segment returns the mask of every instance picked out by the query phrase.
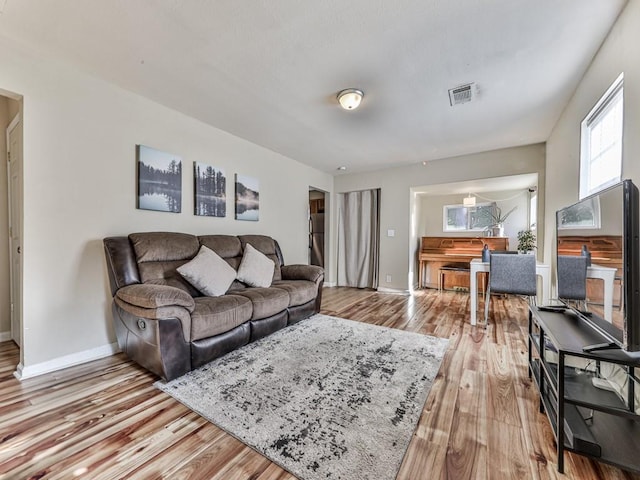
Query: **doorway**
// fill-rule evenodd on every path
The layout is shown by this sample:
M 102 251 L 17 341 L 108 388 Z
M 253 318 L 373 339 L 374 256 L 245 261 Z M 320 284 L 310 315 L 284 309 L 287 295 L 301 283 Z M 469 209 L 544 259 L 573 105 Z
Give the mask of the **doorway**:
M 309 189 L 309 196 L 309 264 L 319 266 L 324 268 L 325 264 L 325 218 L 326 192 L 314 189 Z
M 23 163 L 22 154 L 22 121 L 19 113 L 13 120 L 6 131 L 7 140 L 8 180 L 8 202 L 9 250 L 10 297 L 11 338 L 18 346 L 22 345 L 21 311 L 22 299 L 22 268 L 21 264 L 22 232 L 22 167 Z
M 0 341 L 14 340 L 18 347 L 22 347 L 22 260 L 23 178 L 23 143 L 22 96 L 0 90 L 0 123 L 4 131 L 2 148 L 6 163 L 0 175 L 0 185 L 2 185 L 2 198 L 0 204 Z

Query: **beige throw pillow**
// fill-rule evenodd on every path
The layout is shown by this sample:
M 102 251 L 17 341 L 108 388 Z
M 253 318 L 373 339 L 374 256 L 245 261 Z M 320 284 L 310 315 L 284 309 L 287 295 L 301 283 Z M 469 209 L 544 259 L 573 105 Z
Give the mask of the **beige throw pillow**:
M 271 285 L 274 273 L 275 263 L 251 245 L 247 243 L 245 247 L 243 257 L 237 272 L 237 280 L 254 287 L 268 287 Z
M 202 245 L 197 255 L 189 262 L 177 268 L 177 271 L 190 283 L 204 295 L 215 297 L 225 294 L 236 277 L 236 272 L 228 263 L 212 250 Z

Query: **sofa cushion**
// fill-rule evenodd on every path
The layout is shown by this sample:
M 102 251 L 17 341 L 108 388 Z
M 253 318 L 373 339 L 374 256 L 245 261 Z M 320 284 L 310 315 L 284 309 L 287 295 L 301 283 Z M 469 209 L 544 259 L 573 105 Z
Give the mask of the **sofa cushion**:
M 253 309 L 251 302 L 247 297 L 236 295 L 225 295 L 217 297 L 199 297 L 195 299 L 195 308 L 191 315 L 191 341 L 202 339 L 229 331 L 247 321 L 251 318 Z
M 200 247 L 197 237 L 187 234 L 167 232 L 146 232 L 130 234 L 129 236 L 135 255 L 141 282 L 173 286 L 181 289 L 193 296 L 198 296 L 201 294 L 179 275 L 175 269 L 190 260 L 196 255 Z
M 256 249 L 262 253 L 274 262 L 273 281 L 281 280 L 281 262 L 279 256 L 278 258 L 276 243 L 274 239 L 268 236 L 262 235 L 239 235 L 239 239 L 244 250 L 247 244 L 251 244 Z
M 199 291 L 188 282 L 177 272 L 176 268 L 187 262 L 184 261 L 175 261 L 173 262 L 147 262 L 139 265 L 139 270 L 141 279 L 144 284 L 165 285 L 175 287 L 181 289 L 193 297 L 201 295 Z
M 248 285 L 255 287 L 269 287 L 272 283 L 274 271 L 274 262 L 252 246 L 251 244 L 246 244 L 242 260 L 238 269 L 237 276 L 238 280 Z
M 249 288 L 240 291 L 234 292 L 234 295 L 243 296 L 251 300 L 253 307 L 253 313 L 250 320 L 256 320 L 263 319 L 284 311 L 289 306 L 289 295 L 285 290 L 271 287 L 272 288 Z
M 235 279 L 236 277 L 236 271 L 222 258 L 210 249 L 203 245 L 196 256 L 192 260 L 177 268 L 178 273 L 179 273 L 196 288 L 205 295 L 214 297 L 225 294 Z
M 240 240 L 237 236 L 225 235 L 206 235 L 197 237 L 200 243 L 213 251 L 226 261 L 230 266 L 237 270 L 241 261 L 243 252 Z
M 138 263 L 162 261 L 189 260 L 195 256 L 199 248 L 199 243 L 196 236 L 182 233 L 164 232 L 145 232 L 130 234 L 129 237 Z
M 302 305 L 316 298 L 318 291 L 318 286 L 313 282 L 305 280 L 284 280 L 272 283 L 272 287 L 285 290 L 289 295 L 289 306 L 297 306 Z
M 243 290 L 247 288 L 251 288 L 252 287 L 248 287 L 243 283 L 241 282 L 236 279 L 231 285 L 228 290 L 228 294 L 234 292 L 238 290 Z

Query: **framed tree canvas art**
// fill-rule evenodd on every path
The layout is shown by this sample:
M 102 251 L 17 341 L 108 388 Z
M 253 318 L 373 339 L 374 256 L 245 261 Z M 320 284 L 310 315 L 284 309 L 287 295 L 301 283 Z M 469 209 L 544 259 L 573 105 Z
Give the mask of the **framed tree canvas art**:
M 236 174 L 235 189 L 235 218 L 238 220 L 259 221 L 259 183 L 258 179 L 240 174 Z
M 194 214 L 200 216 L 226 217 L 226 178 L 224 170 L 202 163 L 194 162 Z
M 181 213 L 182 177 L 182 159 L 175 155 L 157 150 L 143 145 L 136 145 L 136 151 L 138 174 L 137 208 L 142 209 L 177 213 Z

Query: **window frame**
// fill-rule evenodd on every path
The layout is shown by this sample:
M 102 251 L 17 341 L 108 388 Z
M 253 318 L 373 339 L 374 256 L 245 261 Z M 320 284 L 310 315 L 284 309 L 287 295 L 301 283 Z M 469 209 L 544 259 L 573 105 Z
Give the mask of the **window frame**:
M 624 71 L 616 79 L 581 122 L 580 174 L 579 179 L 579 199 L 582 199 L 617 183 L 621 180 L 622 172 L 622 151 L 624 131 Z M 610 112 L 613 104 L 618 101 L 621 101 L 622 113 L 622 124 L 619 141 L 620 143 L 620 157 L 617 165 L 613 166 L 616 170 L 616 175 L 610 178 L 603 183 L 592 188 L 588 188 L 593 160 L 591 156 L 591 126 Z
M 538 195 L 537 190 L 533 191 L 529 190 L 529 206 L 528 204 L 529 209 L 528 213 L 529 219 L 529 229 L 534 232 L 537 228 L 538 200 Z
M 468 207 L 461 204 L 455 204 L 443 205 L 443 233 L 455 233 L 476 232 L 480 232 L 488 230 L 486 226 L 475 228 L 469 228 L 471 225 L 471 209 L 475 210 L 480 207 L 490 207 L 495 210 L 496 206 L 495 202 L 484 202 L 482 203 L 478 203 L 472 207 Z M 465 210 L 466 220 L 466 224 L 464 229 L 448 228 L 448 209 L 458 209 Z

